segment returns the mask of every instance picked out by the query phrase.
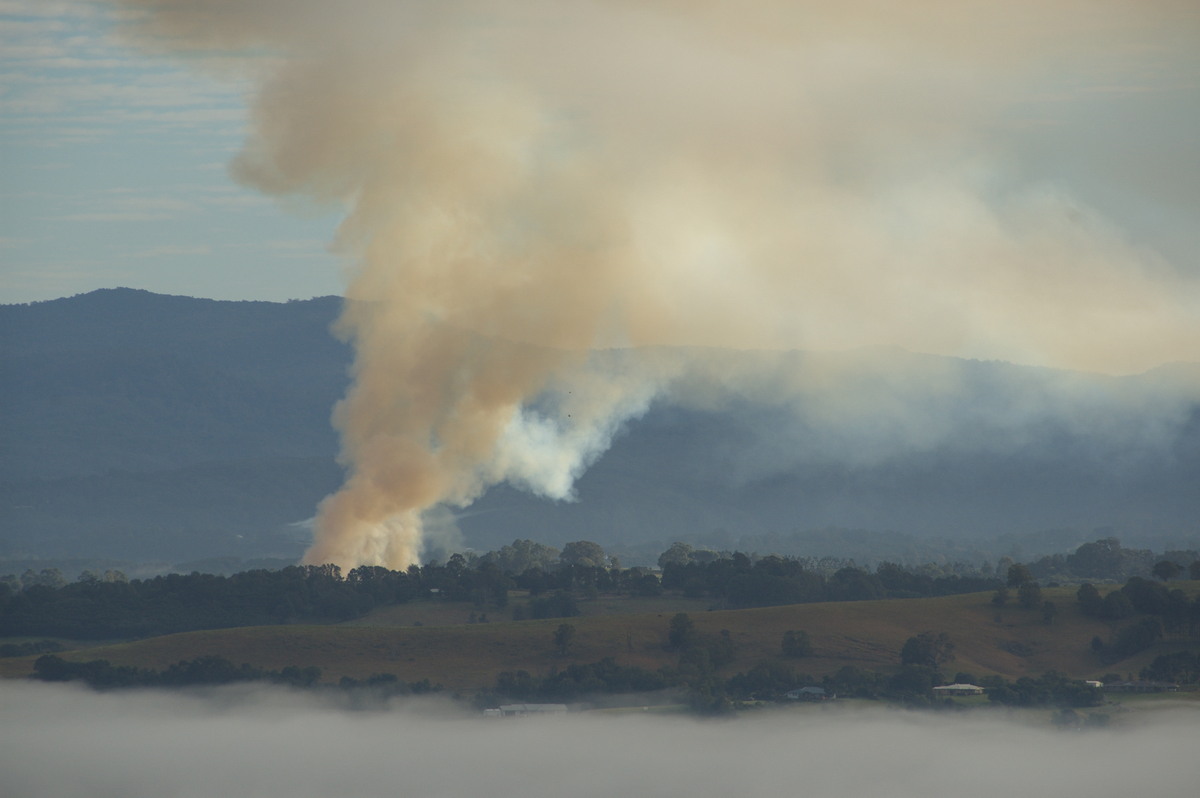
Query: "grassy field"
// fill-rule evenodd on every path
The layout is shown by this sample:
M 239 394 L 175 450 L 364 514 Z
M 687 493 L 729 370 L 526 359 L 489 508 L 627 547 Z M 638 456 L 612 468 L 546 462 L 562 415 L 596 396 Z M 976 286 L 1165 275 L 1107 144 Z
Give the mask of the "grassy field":
M 785 630 L 807 630 L 814 645 L 814 656 L 796 661 L 797 667 L 818 677 L 847 665 L 885 671 L 898 665 L 900 650 L 907 638 L 923 631 L 947 632 L 955 646 L 956 659 L 944 670 L 1000 675 L 1010 679 L 1055 670 L 1083 679 L 1110 672 L 1135 674 L 1157 654 L 1181 646 L 1169 640 L 1134 658 L 1111 665 L 1102 664 L 1089 649 L 1093 636 L 1111 640 L 1114 625 L 1081 616 L 1076 607 L 1073 588 L 1046 588 L 1043 596 L 1060 607 L 1053 624 L 1044 624 L 1040 613 L 1009 607 L 997 611 L 988 592 L 938 598 L 795 605 L 743 610 L 707 610 L 704 600 L 601 597 L 581 604 L 584 615 L 566 620 L 502 621 L 494 612 L 488 623 L 466 623 L 477 610 L 466 604 L 426 601 L 384 608 L 358 621 L 339 625 L 257 627 L 184 633 L 131 642 L 88 647 L 61 653 L 64 658 L 80 660 L 103 658 L 113 663 L 161 669 L 177 661 L 211 654 L 269 669 L 292 665 L 321 667 L 326 681 L 390 672 L 409 682 L 426 678 L 458 692 L 491 686 L 500 671 L 523 669 L 541 675 L 571 663 L 588 663 L 610 655 L 619 662 L 652 669 L 673 664 L 676 656 L 665 647 L 669 620 L 676 612 L 687 612 L 703 634 L 716 635 L 727 630 L 737 646 L 737 660 L 724 670 L 731 674 L 778 655 Z M 555 628 L 566 621 L 578 631 L 568 657 L 558 655 L 551 639 Z M 29 672 L 34 658 L 0 660 L 0 676 L 20 676 Z

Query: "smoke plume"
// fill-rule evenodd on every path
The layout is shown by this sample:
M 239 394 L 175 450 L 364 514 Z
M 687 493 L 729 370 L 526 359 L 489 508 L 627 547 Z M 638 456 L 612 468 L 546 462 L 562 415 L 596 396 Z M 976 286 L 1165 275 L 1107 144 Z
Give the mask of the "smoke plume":
M 250 135 L 231 168 L 236 178 L 267 193 L 345 205 L 336 247 L 353 265 L 340 329 L 356 346 L 353 387 L 334 412 L 349 478 L 321 507 L 308 561 L 405 567 L 420 557 L 423 514 L 440 505 L 465 505 L 501 481 L 561 499 L 624 423 L 682 380 L 714 385 L 729 377 L 704 348 L 841 351 L 884 344 L 918 352 L 1121 374 L 1200 357 L 1200 291 L 1195 278 L 1124 237 L 1118 227 L 1056 185 L 1014 179 L 999 141 L 1007 127 L 1035 124 L 1021 106 L 1103 86 L 1114 72 L 1154 72 L 1200 52 L 1194 3 L 1116 0 L 1102 7 L 1078 0 L 957 3 L 676 0 L 350 0 L 123 0 L 132 36 L 151 47 L 246 56 L 257 81 Z M 644 358 L 613 356 L 607 349 L 672 346 Z M 837 386 L 837 375 L 804 375 Z

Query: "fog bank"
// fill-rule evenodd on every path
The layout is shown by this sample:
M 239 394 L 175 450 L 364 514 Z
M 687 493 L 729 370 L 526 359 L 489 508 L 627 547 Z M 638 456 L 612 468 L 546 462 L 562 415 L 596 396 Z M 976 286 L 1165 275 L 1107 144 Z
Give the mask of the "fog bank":
M 887 795 L 896 798 L 961 795 L 1007 798 L 1013 795 L 1177 797 L 1192 792 L 1200 773 L 1194 754 L 1196 709 L 1155 713 L 1150 723 L 1081 733 L 1035 727 L 994 716 L 917 713 L 901 711 L 790 711 L 717 722 L 675 717 L 575 715 L 539 719 L 487 720 L 427 704 L 402 704 L 381 712 L 347 712 L 314 697 L 261 688 L 218 691 L 207 696 L 149 692 L 99 694 L 71 687 L 5 681 L 0 684 L 0 791 L 9 798 L 120 796 L 124 798 L 256 796 L 266 798 L 475 796 L 506 798 L 645 796 L 842 796 Z

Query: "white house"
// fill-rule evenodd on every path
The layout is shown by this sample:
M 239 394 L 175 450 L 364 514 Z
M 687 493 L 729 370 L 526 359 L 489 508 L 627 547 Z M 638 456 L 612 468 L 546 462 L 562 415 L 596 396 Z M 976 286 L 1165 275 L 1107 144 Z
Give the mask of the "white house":
M 954 683 L 956 684 L 933 687 L 934 696 L 966 696 L 981 695 L 985 693 L 985 688 L 971 684 Z
M 487 710 L 486 714 L 496 714 L 506 717 L 519 717 L 533 715 L 565 714 L 569 710 L 565 704 L 525 704 L 515 704 L 501 705 L 495 710 Z

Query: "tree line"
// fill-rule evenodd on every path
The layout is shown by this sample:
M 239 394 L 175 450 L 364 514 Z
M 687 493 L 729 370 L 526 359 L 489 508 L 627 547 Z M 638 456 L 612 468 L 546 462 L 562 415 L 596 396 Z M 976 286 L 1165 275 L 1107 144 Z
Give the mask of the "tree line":
M 399 572 L 376 566 L 357 567 L 344 576 L 335 565 L 291 566 L 277 570 L 257 569 L 226 576 L 196 573 L 129 580 L 117 571 L 98 576 L 87 572 L 70 584 L 52 569 L 0 579 L 0 636 L 53 636 L 80 639 L 136 638 L 193 630 L 258 625 L 334 622 L 358 618 L 375 608 L 425 598 L 471 602 L 479 611 L 505 611 L 513 620 L 572 617 L 580 613 L 579 602 L 600 595 L 656 596 L 666 591 L 710 600 L 713 606 L 740 608 L 815 602 L 927 597 L 994 590 L 998 607 L 1008 601 L 1008 587 L 1016 587 L 1020 605 L 1039 610 L 1050 624 L 1057 608 L 1041 599 L 1036 564 L 1009 564 L 1006 583 L 989 569 L 946 574 L 885 562 L 870 570 L 845 561 L 820 562 L 793 557 L 693 550 L 688 544 L 675 543 L 659 557 L 660 573 L 641 567 L 623 568 L 597 544 L 586 540 L 566 544 L 562 550 L 527 540 L 519 540 L 483 555 L 459 553 Z M 1084 611 L 1113 621 L 1138 612 L 1160 616 L 1165 631 L 1197 623 L 1179 592 L 1138 576 L 1120 591 L 1087 600 Z M 1110 539 L 1083 546 L 1067 562 L 1092 562 L 1096 557 L 1125 562 L 1118 541 Z M 529 600 L 510 606 L 510 591 L 526 591 Z M 1172 578 L 1165 566 L 1152 568 L 1163 579 Z M 1132 609 L 1153 604 L 1157 610 Z
M 992 590 L 1002 585 L 997 578 L 980 575 L 950 575 L 934 576 L 887 562 L 879 564 L 874 572 L 848 564 L 829 574 L 806 567 L 799 559 L 774 555 L 753 559 L 742 552 L 705 561 L 689 560 L 665 560 L 662 566 L 662 588 L 676 590 L 689 597 L 704 597 L 719 600 L 734 608 L 759 607 L 802 603 L 942 596 Z
M 1118 538 L 1108 537 L 1080 545 L 1073 553 L 1048 555 L 1027 564 L 1033 578 L 1044 581 L 1097 581 L 1120 582 L 1134 576 L 1152 575 L 1165 581 L 1187 574 L 1193 579 L 1200 579 L 1200 552 L 1193 550 L 1169 550 L 1159 555 L 1147 549 L 1124 548 Z
M 269 670 L 243 663 L 239 666 L 219 655 L 207 655 L 177 662 L 162 670 L 129 666 L 115 666 L 103 659 L 80 662 L 68 661 L 49 653 L 36 659 L 32 679 L 49 682 L 67 682 L 78 681 L 99 690 L 154 687 L 171 688 L 227 685 L 246 682 L 260 682 L 305 689 L 327 689 L 334 686 L 322 684 L 322 669 L 315 666 L 286 666 L 279 670 Z M 335 687 L 342 690 L 369 691 L 377 697 L 431 693 L 441 691 L 443 686 L 431 684 L 428 678 L 407 684 L 391 673 L 373 674 L 362 680 L 344 676 Z
M 872 572 L 846 564 L 827 575 L 795 558 L 772 556 L 757 558 L 739 552 L 717 555 L 706 562 L 667 560 L 660 575 L 641 567 L 624 569 L 597 544 L 580 540 L 559 549 L 519 539 L 512 544 L 480 556 L 453 553 L 444 563 L 434 561 L 399 572 L 376 566 L 361 566 L 343 576 L 335 565 L 291 566 L 277 570 L 256 569 L 227 576 L 200 573 L 174 574 L 131 580 L 113 572 L 100 577 L 86 572 L 72 584 L 49 572 L 0 581 L 0 636 L 53 636 L 77 639 L 139 638 L 193 630 L 276 624 L 335 622 L 358 618 L 377 607 L 424 598 L 471 602 L 480 610 L 508 610 L 514 620 L 578 616 L 579 602 L 603 593 L 653 597 L 671 589 L 689 596 L 706 596 L 727 606 L 744 607 L 806 602 L 942 595 L 987 589 L 998 583 L 987 578 L 955 576 L 932 577 L 886 563 Z M 526 590 L 529 600 L 509 609 L 509 593 L 514 590 Z
M 1191 599 L 1180 589 L 1169 589 L 1165 584 L 1134 576 L 1121 587 L 1102 596 L 1092 583 L 1082 583 L 1076 594 L 1080 610 L 1084 615 L 1113 622 L 1132 619 L 1132 622 L 1117 630 L 1111 640 L 1107 642 L 1096 636 L 1092 642 L 1092 650 L 1105 662 L 1115 662 L 1143 651 L 1168 634 L 1190 638 L 1200 637 L 1200 594 Z
M 259 569 L 226 577 L 207 574 L 170 574 L 142 580 L 115 581 L 81 580 L 55 588 L 41 583 L 14 593 L 0 586 L 0 636 L 43 635 L 82 639 L 138 638 L 192 630 L 305 622 L 339 621 L 358 617 L 379 604 L 409 600 L 421 591 L 410 574 L 370 568 L 353 570 L 345 579 L 334 565 L 320 566 L 293 566 L 278 570 Z

